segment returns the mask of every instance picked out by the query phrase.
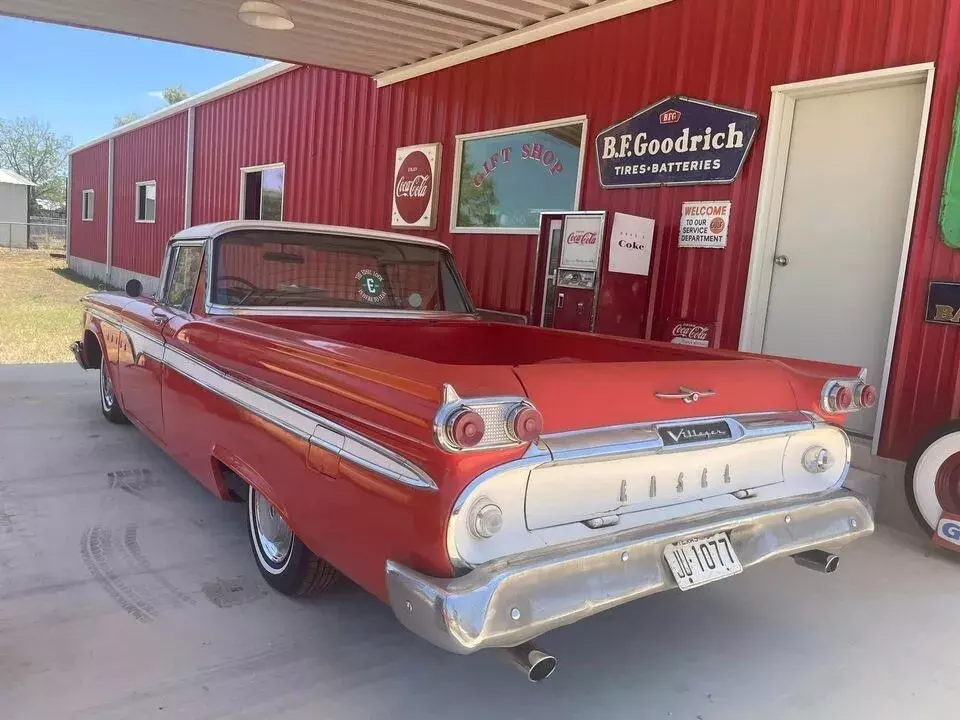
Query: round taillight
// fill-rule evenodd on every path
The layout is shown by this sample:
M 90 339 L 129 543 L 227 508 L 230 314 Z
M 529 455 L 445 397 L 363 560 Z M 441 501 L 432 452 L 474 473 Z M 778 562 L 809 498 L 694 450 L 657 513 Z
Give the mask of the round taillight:
M 877 401 L 877 390 L 875 386 L 868 384 L 861 384 L 858 388 L 858 403 L 861 407 L 866 408 L 874 407 Z
M 841 385 L 834 391 L 833 400 L 837 411 L 844 412 L 850 409 L 853 402 L 853 392 L 847 385 Z
M 452 441 L 460 447 L 465 448 L 473 447 L 480 443 L 485 431 L 485 424 L 483 419 L 476 411 L 466 409 L 458 412 L 450 419 L 448 426 L 449 435 Z
M 543 426 L 542 414 L 535 408 L 528 405 L 523 405 L 512 414 L 512 425 L 511 430 L 514 436 L 521 442 L 535 442 L 540 436 Z
M 477 503 L 471 511 L 471 521 L 469 527 L 470 532 L 480 539 L 486 539 L 492 537 L 502 529 L 503 523 L 503 517 L 501 508 L 495 504 L 484 499 Z

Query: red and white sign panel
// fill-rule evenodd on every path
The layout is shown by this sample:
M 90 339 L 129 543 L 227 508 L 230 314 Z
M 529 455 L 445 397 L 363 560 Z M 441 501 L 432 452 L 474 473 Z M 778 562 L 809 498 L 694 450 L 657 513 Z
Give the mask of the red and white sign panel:
M 435 143 L 423 145 L 401 147 L 396 150 L 392 213 L 392 228 L 409 228 L 432 229 L 436 228 L 436 204 L 441 144 Z
M 560 268 L 564 269 L 597 271 L 599 265 L 600 253 L 602 245 L 603 214 L 585 214 L 583 215 L 568 215 L 564 217 L 560 259 Z
M 715 248 L 721 249 L 726 247 L 730 217 L 731 201 L 694 201 L 683 203 L 682 208 L 679 241 L 679 247 Z
M 667 320 L 662 340 L 675 344 L 699 347 L 713 347 L 716 335 L 716 323 L 704 323 L 687 320 L 671 320 Z

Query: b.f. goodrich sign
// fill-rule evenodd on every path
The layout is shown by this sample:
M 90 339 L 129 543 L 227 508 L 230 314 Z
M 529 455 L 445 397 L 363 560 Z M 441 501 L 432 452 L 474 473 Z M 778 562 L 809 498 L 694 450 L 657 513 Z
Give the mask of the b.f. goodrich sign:
M 730 183 L 738 176 L 755 136 L 760 121 L 757 114 L 679 96 L 672 96 L 601 132 L 595 141 L 601 185 L 606 188 Z

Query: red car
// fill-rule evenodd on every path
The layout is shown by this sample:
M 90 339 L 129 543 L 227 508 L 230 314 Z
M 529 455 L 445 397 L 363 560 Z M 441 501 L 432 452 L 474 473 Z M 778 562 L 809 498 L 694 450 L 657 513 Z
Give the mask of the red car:
M 350 228 L 243 221 L 188 228 L 170 240 L 157 297 L 143 297 L 137 280 L 123 293 L 94 293 L 83 300 L 83 339 L 72 348 L 81 366 L 99 370 L 101 411 L 112 422 L 132 421 L 210 490 L 224 500 L 246 501 L 254 559 L 270 586 L 290 595 L 325 589 L 341 572 L 390 605 L 403 624 L 442 649 L 463 654 L 486 648 L 508 648 L 533 681 L 550 675 L 557 661 L 529 643 L 543 633 L 637 598 L 671 588 L 689 589 L 742 572 L 743 568 L 784 555 L 828 573 L 836 567 L 835 549 L 874 530 L 871 511 L 861 498 L 841 487 L 850 464 L 850 444 L 840 426 L 846 414 L 874 402 L 876 393 L 857 368 L 482 321 L 444 244 L 420 238 Z

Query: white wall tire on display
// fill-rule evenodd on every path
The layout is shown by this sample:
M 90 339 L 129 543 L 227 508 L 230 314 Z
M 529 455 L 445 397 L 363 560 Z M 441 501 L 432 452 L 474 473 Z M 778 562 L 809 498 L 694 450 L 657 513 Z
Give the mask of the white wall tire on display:
M 960 421 L 955 421 L 938 429 L 917 446 L 911 455 L 906 468 L 905 485 L 907 500 L 913 514 L 923 530 L 932 536 L 944 511 L 960 516 Z

